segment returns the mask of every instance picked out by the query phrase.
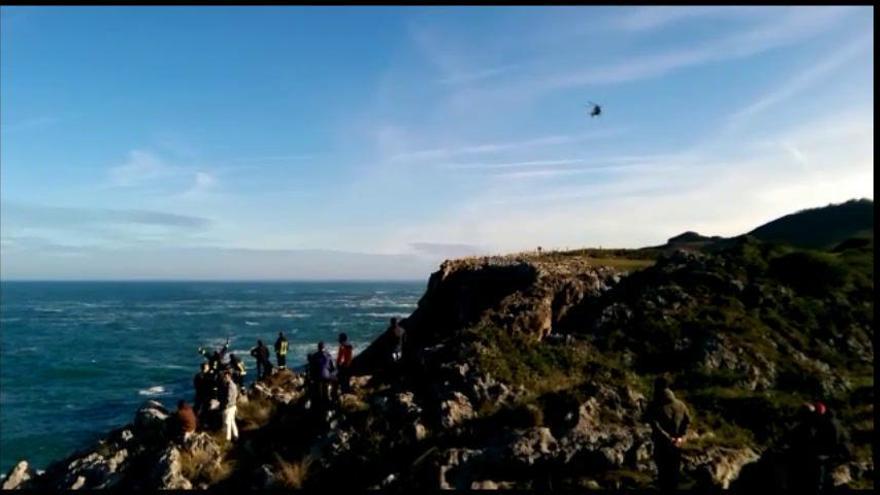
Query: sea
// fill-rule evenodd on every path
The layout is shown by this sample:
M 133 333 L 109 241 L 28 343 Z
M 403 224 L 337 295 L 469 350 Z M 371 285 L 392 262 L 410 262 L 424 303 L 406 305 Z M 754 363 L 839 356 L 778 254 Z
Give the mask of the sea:
M 389 318 L 409 316 L 425 289 L 425 282 L 23 282 L 0 281 L 0 473 L 7 473 L 18 460 L 27 459 L 35 469 L 43 469 L 50 463 L 88 446 L 109 430 L 132 422 L 135 411 L 145 400 L 156 399 L 170 408 L 180 399 L 193 400 L 192 379 L 203 359 L 198 347 L 220 348 L 228 337 L 231 352 L 243 357 L 249 371 L 248 382 L 252 381 L 256 365 L 249 352 L 259 338 L 271 348 L 280 330 L 289 340 L 288 366 L 302 365 L 321 339 L 334 354 L 339 332 L 347 333 L 357 354 L 388 326 Z

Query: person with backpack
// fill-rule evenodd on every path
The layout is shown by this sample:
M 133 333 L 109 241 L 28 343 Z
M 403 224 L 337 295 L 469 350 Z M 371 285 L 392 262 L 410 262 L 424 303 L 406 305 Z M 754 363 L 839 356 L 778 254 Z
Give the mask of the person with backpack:
M 335 373 L 336 369 L 332 358 L 325 348 L 324 342 L 322 341 L 317 344 L 318 350 L 309 356 L 309 379 L 312 401 L 322 410 L 326 409 L 329 403 L 329 393 L 328 388 L 330 384 L 336 377 Z

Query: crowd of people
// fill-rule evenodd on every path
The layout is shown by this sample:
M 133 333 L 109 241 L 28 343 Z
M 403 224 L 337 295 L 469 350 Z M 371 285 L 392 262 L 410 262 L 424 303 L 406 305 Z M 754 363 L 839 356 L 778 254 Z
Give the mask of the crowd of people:
M 244 390 L 247 371 L 244 361 L 233 353 L 229 353 L 229 338 L 221 348 L 214 350 L 199 347 L 198 351 L 204 358 L 199 371 L 192 379 L 195 394 L 192 406 L 182 400 L 178 404 L 176 419 L 179 439 L 185 442 L 197 429 L 224 430 L 227 440 L 238 439 L 236 420 L 238 396 Z M 308 355 L 305 373 L 309 407 L 318 412 L 328 412 L 341 395 L 350 392 L 351 367 L 354 355 L 353 348 L 346 333 L 339 333 L 338 346 L 335 359 L 326 351 L 324 341 L 318 342 L 317 351 Z M 281 370 L 286 370 L 289 343 L 283 332 L 279 332 L 274 345 L 276 364 L 272 364 L 269 348 L 259 339 L 249 353 L 256 362 L 255 383 L 266 379 Z M 392 318 L 388 331 L 394 340 L 388 358 L 390 367 L 401 361 L 405 331 L 396 318 Z
M 176 414 L 180 440 L 186 441 L 201 425 L 202 429 L 223 430 L 229 441 L 239 438 L 236 418 L 238 395 L 245 385 L 246 366 L 234 353 L 225 360 L 229 345 L 228 339 L 223 348 L 210 352 L 202 347 L 198 350 L 205 358 L 200 371 L 194 378 L 195 399 L 192 407 L 180 400 Z M 848 455 L 846 434 L 830 408 L 822 402 L 805 403 L 795 426 L 784 440 L 790 464 L 795 472 L 792 483 L 802 493 L 827 493 L 832 489 L 831 472 L 834 465 Z M 689 409 L 671 390 L 669 381 L 661 376 L 655 380 L 653 397 L 646 411 L 645 421 L 651 426 L 654 458 L 657 469 L 657 484 L 662 491 L 680 488 L 682 454 L 691 421 Z M 322 341 L 318 342 L 316 351 L 308 354 L 305 375 L 307 391 L 307 407 L 326 418 L 342 395 L 351 391 L 353 348 L 346 333 L 339 333 L 335 359 Z M 394 375 L 403 365 L 406 331 L 396 318 L 392 318 L 386 333 L 389 342 L 386 367 Z M 257 344 L 249 353 L 256 361 L 257 370 L 255 381 L 265 380 L 275 373 L 269 350 L 262 340 L 257 340 Z M 285 370 L 289 345 L 284 333 L 280 331 L 274 345 L 277 369 Z

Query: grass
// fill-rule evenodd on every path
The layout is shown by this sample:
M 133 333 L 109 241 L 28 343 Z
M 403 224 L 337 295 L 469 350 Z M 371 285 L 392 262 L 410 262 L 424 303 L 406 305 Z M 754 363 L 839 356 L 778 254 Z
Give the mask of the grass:
M 611 267 L 623 271 L 633 271 L 649 267 L 655 264 L 655 260 L 645 259 L 619 258 L 604 257 L 596 258 L 589 257 L 588 259 L 591 264 Z
M 643 489 L 652 485 L 654 478 L 650 473 L 629 469 L 616 469 L 601 473 L 597 480 L 603 488 L 615 490 L 618 489 Z
M 201 450 L 194 452 L 186 450 L 181 450 L 180 457 L 181 474 L 189 480 L 195 485 L 202 483 L 213 485 L 229 477 L 235 469 L 235 462 L 225 459 L 221 453 L 221 458 L 216 458 L 212 456 L 208 452 Z
M 258 429 L 267 424 L 272 418 L 275 412 L 276 406 L 271 400 L 254 398 L 245 403 L 238 405 L 236 417 L 239 423 L 239 426 L 242 431 L 249 431 Z
M 311 457 L 306 457 L 298 461 L 286 461 L 275 453 L 275 473 L 278 484 L 285 488 L 298 489 L 302 488 L 308 476 L 308 472 L 312 461 Z

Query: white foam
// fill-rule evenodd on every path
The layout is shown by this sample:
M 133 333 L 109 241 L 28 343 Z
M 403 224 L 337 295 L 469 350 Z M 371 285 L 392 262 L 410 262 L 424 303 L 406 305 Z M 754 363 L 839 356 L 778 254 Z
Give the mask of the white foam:
M 303 313 L 301 313 L 289 312 L 281 313 L 281 317 L 289 319 L 290 318 L 307 318 L 311 315 Z
M 261 325 L 257 322 L 249 321 L 245 321 L 245 325 L 248 326 L 258 326 Z
M 138 392 L 139 395 L 148 396 L 155 396 L 160 395 L 165 393 L 165 390 L 163 386 L 153 386 L 146 389 L 140 390 Z
M 399 313 L 382 313 L 370 312 L 368 313 L 355 313 L 354 316 L 358 316 L 378 318 L 387 318 L 394 317 L 401 318 L 404 316 Z

